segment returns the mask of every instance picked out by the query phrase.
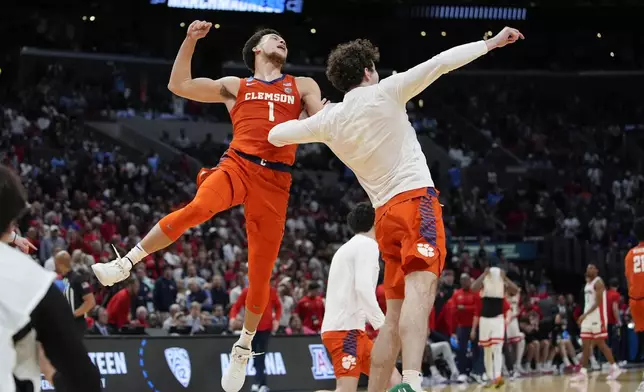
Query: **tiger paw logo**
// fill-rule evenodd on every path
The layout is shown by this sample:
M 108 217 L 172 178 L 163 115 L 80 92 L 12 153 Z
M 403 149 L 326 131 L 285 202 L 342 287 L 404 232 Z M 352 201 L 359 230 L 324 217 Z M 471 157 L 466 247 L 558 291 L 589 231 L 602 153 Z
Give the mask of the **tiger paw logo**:
M 417 250 L 419 254 L 425 257 L 426 257 L 430 258 L 435 256 L 435 252 L 434 248 L 430 246 L 431 245 L 425 243 L 425 244 L 422 243 L 417 245 Z
M 353 370 L 356 366 L 356 359 L 354 356 L 348 355 L 342 358 L 342 367 L 346 370 Z

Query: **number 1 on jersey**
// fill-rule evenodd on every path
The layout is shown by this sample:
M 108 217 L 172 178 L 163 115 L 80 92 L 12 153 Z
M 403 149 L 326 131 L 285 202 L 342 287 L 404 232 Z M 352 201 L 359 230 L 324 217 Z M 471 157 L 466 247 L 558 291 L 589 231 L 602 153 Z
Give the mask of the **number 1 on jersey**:
M 269 112 L 269 121 L 273 122 L 275 121 L 274 112 L 274 103 L 269 101 L 268 100 Z

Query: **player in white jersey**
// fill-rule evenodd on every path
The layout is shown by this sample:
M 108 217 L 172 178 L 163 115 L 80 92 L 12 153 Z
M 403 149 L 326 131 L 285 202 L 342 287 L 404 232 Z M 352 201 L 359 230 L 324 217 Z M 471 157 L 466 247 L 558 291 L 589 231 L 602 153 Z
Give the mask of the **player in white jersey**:
M 93 366 L 80 337 L 68 332 L 74 328 L 74 321 L 68 305 L 61 292 L 53 283 L 56 274 L 45 270 L 28 256 L 9 246 L 5 242 L 0 242 L 0 312 L 0 392 L 39 392 L 41 384 L 41 373 L 37 339 L 41 342 L 46 355 L 51 361 L 49 374 L 58 392 L 97 392 L 101 390 L 100 376 L 97 368 Z M 4 165 L 0 168 L 0 238 L 6 238 L 26 205 L 25 191 L 16 174 Z M 51 369 L 52 364 L 57 370 Z
M 472 284 L 472 290 L 477 291 L 482 290 L 482 306 L 479 321 L 479 344 L 484 350 L 484 363 L 487 375 L 490 382 L 489 386 L 500 387 L 504 382 L 502 377 L 503 361 L 503 345 L 505 338 L 505 326 L 506 328 L 504 307 L 505 297 L 505 285 L 510 293 L 516 293 L 518 288 L 506 275 L 504 271 L 497 267 L 486 268 L 484 273 Z
M 583 344 L 583 351 L 580 365 L 576 368 L 577 374 L 574 379 L 585 379 L 587 375 L 586 367 L 591 353 L 592 345 L 596 345 L 601 351 L 611 366 L 607 379 L 612 380 L 616 379 L 622 371 L 616 363 L 611 350 L 606 343 L 607 333 L 606 296 L 605 286 L 602 279 L 598 275 L 598 268 L 593 264 L 588 264 L 586 274 L 586 284 L 584 290 L 584 313 L 579 317 L 578 322 L 581 328 L 580 334 Z
M 376 331 L 385 323 L 385 316 L 378 304 L 375 292 L 379 273 L 379 252 L 374 229 L 375 211 L 369 203 L 359 203 L 348 217 L 348 225 L 356 235 L 339 248 L 333 257 L 329 273 L 324 316 L 322 327 L 322 340 L 328 351 L 332 361 L 336 378 L 336 392 L 353 392 L 357 390 L 360 373 L 369 376 L 371 352 L 373 344 L 365 332 L 365 322 L 368 321 Z M 390 384 L 394 385 L 400 382 L 400 375 L 396 369 L 391 378 Z
M 510 320 L 506 328 L 507 342 L 511 349 L 514 362 L 514 364 L 507 365 L 512 369 L 508 369 L 515 375 L 518 373 L 524 373 L 521 364 L 526 345 L 524 332 L 521 332 L 518 319 L 520 310 L 519 311 L 520 305 L 521 291 L 519 287 L 516 293 L 512 294 L 510 292 L 506 293 L 506 298 L 510 306 Z
M 386 322 L 379 335 L 374 348 L 369 386 L 369 392 L 380 392 L 385 388 L 400 349 L 398 342 L 402 342 L 403 376 L 404 388 L 421 391 L 421 367 L 427 332 L 427 322 L 435 297 L 438 277 L 442 270 L 446 256 L 445 237 L 441 208 L 427 162 L 405 109 L 406 103 L 425 89 L 441 75 L 465 65 L 492 50 L 515 42 L 523 36 L 516 29 L 507 28 L 490 40 L 470 43 L 450 49 L 406 71 L 391 76 L 380 81 L 374 64 L 379 60 L 378 50 L 367 40 L 355 40 L 338 46 L 329 56 L 326 74 L 333 85 L 345 94 L 342 102 L 328 105 L 314 116 L 301 120 L 290 121 L 274 126 L 267 138 L 274 146 L 319 142 L 325 143 L 355 174 L 376 209 L 376 238 L 386 266 L 384 283 L 387 302 Z

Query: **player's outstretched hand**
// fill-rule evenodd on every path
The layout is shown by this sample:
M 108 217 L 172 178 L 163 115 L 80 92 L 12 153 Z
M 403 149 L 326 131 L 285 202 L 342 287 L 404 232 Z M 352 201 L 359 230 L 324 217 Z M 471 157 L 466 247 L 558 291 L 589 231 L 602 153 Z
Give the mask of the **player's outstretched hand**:
M 187 30 L 187 36 L 195 40 L 198 40 L 206 36 L 213 24 L 209 22 L 196 20 L 190 24 Z
M 13 242 L 17 248 L 18 247 L 23 253 L 29 253 L 31 249 L 32 250 L 36 251 L 37 249 L 27 238 L 17 235 L 14 241 Z
M 510 27 L 506 27 L 494 37 L 487 41 L 492 44 L 492 48 L 500 48 L 505 46 L 509 44 L 513 44 L 520 39 L 525 39 L 522 33 L 518 30 Z

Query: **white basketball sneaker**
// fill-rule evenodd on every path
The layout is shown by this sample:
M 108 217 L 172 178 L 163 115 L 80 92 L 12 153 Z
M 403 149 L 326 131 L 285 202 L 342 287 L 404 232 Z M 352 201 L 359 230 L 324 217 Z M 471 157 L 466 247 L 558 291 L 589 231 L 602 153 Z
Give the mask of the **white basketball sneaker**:
M 94 263 L 91 267 L 100 283 L 105 286 L 111 286 L 130 277 L 130 272 L 134 264 L 128 259 L 122 259 L 115 247 L 112 245 L 114 251 L 118 258 L 107 263 Z
M 246 376 L 246 370 L 249 359 L 253 356 L 251 349 L 245 348 L 236 344 L 232 348 L 229 365 L 222 377 L 221 382 L 222 389 L 226 392 L 239 392 L 244 384 Z

